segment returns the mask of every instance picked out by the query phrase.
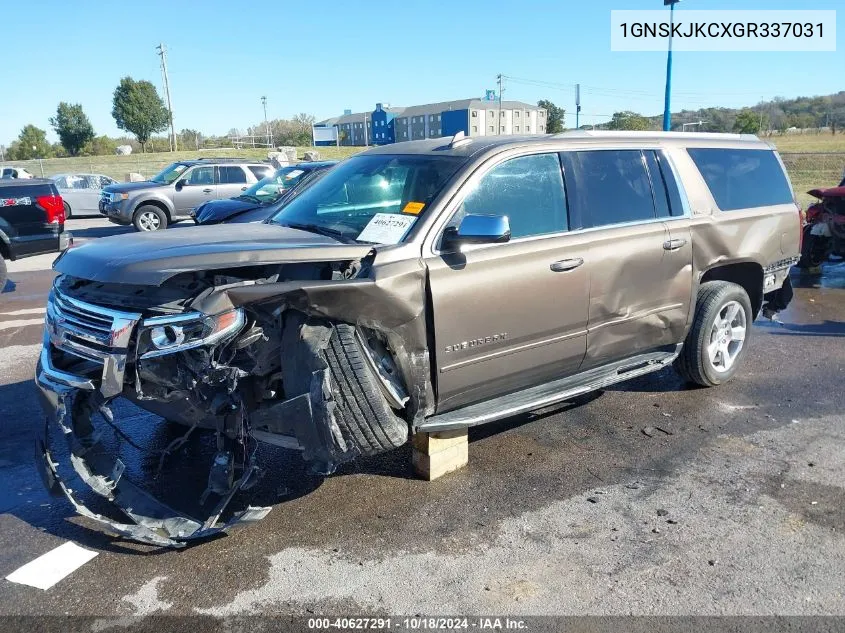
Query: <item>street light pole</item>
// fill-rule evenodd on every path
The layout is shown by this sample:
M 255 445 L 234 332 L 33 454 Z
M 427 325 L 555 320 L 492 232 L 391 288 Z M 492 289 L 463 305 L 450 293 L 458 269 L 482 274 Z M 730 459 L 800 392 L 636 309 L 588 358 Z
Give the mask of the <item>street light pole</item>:
M 670 28 L 669 43 L 667 61 L 667 69 L 665 93 L 664 115 L 663 120 L 663 131 L 671 131 L 671 92 L 672 64 L 673 60 L 672 55 L 672 44 L 673 42 L 672 31 L 674 24 L 674 6 L 681 0 L 664 0 L 664 6 L 670 6 Z
M 267 100 L 266 96 L 262 96 L 261 100 L 263 107 L 264 113 L 265 125 L 266 141 L 269 149 L 271 145 L 270 130 L 267 115 L 267 111 L 266 104 Z

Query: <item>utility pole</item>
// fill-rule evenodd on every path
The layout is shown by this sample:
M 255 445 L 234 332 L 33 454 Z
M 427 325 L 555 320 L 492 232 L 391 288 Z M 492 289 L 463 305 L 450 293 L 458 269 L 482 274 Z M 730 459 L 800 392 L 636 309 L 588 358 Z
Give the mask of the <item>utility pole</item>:
M 580 128 L 580 114 L 581 110 L 580 89 L 580 84 L 576 84 L 576 130 Z
M 498 120 L 496 126 L 496 135 L 501 134 L 502 97 L 503 87 L 503 78 L 502 74 L 497 74 L 498 90 Z
M 673 41 L 671 29 L 673 28 L 674 20 L 674 6 L 681 0 L 664 0 L 664 6 L 670 6 L 670 29 L 667 65 L 663 126 L 664 131 L 671 131 L 671 90 L 672 68 L 672 45 Z
M 268 121 L 266 104 L 267 100 L 266 96 L 262 96 L 261 101 L 263 105 L 264 113 L 265 126 L 266 136 L 266 140 L 268 148 L 272 147 L 271 139 L 269 123 Z
M 173 120 L 173 115 L 166 61 L 166 46 L 161 42 L 157 48 L 157 49 L 161 59 L 161 66 L 170 122 L 171 140 L 171 151 L 177 151 L 177 140 Z

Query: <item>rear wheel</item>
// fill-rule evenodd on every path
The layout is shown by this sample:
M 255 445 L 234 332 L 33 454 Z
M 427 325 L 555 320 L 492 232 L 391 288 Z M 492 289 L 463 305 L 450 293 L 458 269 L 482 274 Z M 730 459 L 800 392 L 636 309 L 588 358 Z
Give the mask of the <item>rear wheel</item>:
M 160 208 L 150 205 L 143 205 L 136 210 L 133 219 L 133 224 L 136 230 L 142 232 L 151 232 L 165 229 L 168 223 L 166 214 Z
M 831 238 L 811 234 L 812 226 L 808 225 L 804 229 L 801 253 L 798 267 L 804 269 L 814 269 L 819 267 L 828 259 L 831 242 Z
M 72 211 L 70 205 L 65 201 L 63 202 L 64 206 L 64 212 L 65 218 L 66 220 L 71 218 L 72 216 Z
M 681 352 L 675 363 L 676 370 L 687 381 L 703 386 L 716 386 L 730 380 L 736 372 L 746 352 L 753 314 L 747 293 L 740 285 L 724 281 L 715 281 L 702 284 L 699 289 L 694 320 Z

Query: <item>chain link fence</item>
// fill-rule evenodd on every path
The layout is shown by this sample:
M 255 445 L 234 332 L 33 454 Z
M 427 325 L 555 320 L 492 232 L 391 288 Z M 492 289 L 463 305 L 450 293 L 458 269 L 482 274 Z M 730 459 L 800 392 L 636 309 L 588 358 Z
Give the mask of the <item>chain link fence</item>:
M 845 152 L 819 153 L 796 153 L 788 152 L 780 154 L 788 172 L 798 199 L 804 209 L 816 199 L 806 193 L 810 190 L 817 188 L 836 187 L 845 176 Z

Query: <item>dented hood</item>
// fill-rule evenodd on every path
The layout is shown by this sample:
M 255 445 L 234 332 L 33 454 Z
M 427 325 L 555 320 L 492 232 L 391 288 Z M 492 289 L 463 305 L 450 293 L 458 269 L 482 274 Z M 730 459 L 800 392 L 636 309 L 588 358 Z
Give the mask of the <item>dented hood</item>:
M 177 227 L 153 233 L 140 233 L 96 239 L 70 249 L 55 261 L 53 268 L 60 273 L 94 281 L 146 285 L 158 285 L 174 275 L 185 272 L 277 263 L 344 260 L 360 259 L 371 251 L 372 246 L 361 244 L 344 244 L 329 237 L 287 227 L 267 224 L 239 224 L 183 228 Z

